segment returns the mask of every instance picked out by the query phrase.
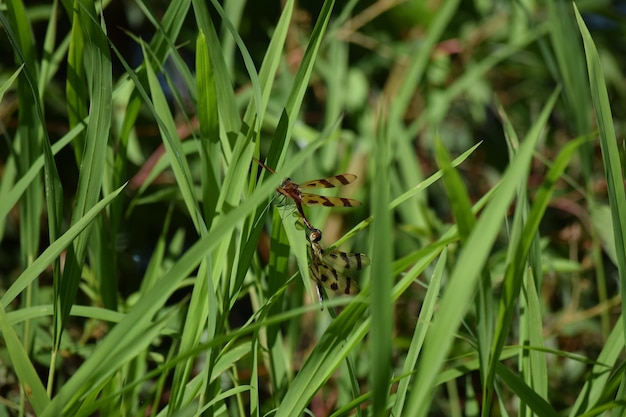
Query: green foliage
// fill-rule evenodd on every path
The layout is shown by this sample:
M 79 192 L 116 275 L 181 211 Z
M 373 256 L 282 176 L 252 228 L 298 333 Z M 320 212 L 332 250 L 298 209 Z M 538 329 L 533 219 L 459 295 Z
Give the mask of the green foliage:
M 502 415 L 623 415 L 624 293 L 626 286 L 625 197 L 620 137 L 625 111 L 614 95 L 623 94 L 610 26 L 598 29 L 593 23 L 606 6 L 550 1 L 546 4 L 447 1 L 431 9 L 412 1 L 400 6 L 384 2 L 320 2 L 316 10 L 289 0 L 276 9 L 265 2 L 187 0 L 158 4 L 78 0 L 31 6 L 8 0 L 0 11 L 4 37 L 0 85 L 4 123 L 0 159 L 0 357 L 3 393 L 0 415 L 76 416 L 199 415 L 259 416 L 338 415 Z M 357 296 L 327 296 L 321 311 L 308 270 L 308 242 L 293 205 L 274 196 L 284 177 L 299 182 L 351 171 L 359 178 L 340 192 L 364 203 L 352 208 L 305 207 L 307 218 L 323 232 L 324 247 L 367 253 L 373 264 L 362 272 L 348 271 L 362 289 Z M 276 173 L 261 169 L 255 157 Z

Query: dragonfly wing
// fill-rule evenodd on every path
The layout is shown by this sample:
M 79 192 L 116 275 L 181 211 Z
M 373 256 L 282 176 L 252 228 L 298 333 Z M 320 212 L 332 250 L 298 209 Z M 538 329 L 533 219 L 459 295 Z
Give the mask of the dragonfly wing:
M 302 183 L 299 187 L 306 188 L 332 188 L 340 186 L 349 184 L 355 181 L 357 177 L 353 174 L 346 173 L 326 178 L 313 180 Z
M 360 206 L 361 202 L 353 199 L 340 197 L 330 197 L 307 193 L 301 193 L 301 200 L 303 204 L 308 205 L 319 205 L 329 207 L 353 207 Z
M 344 270 L 353 269 L 358 270 L 362 269 L 370 264 L 370 260 L 368 256 L 362 253 L 348 253 L 336 250 L 331 250 L 324 254 L 324 260 L 336 268 Z
M 327 288 L 338 294 L 354 294 L 358 293 L 359 289 L 355 281 L 351 278 L 339 273 L 339 272 L 327 264 L 320 263 L 318 264 L 319 278 L 319 282 Z

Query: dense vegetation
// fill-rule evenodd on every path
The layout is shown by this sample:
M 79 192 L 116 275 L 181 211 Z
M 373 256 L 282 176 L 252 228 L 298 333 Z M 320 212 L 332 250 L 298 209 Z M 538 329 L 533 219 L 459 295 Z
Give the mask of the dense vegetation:
M 619 7 L 597 2 L 382 1 L 266 2 L 181 0 L 172 2 L 72 1 L 32 4 L 8 0 L 0 8 L 2 32 L 0 67 L 2 140 L 0 150 L 0 415 L 74 416 L 207 415 L 382 415 L 405 416 L 517 415 L 560 416 L 624 415 L 624 322 L 621 309 L 626 280 L 626 199 L 623 175 L 624 77 L 623 20 Z M 308 220 L 323 232 L 322 248 L 367 253 L 372 265 L 352 276 L 362 289 L 357 296 L 326 296 L 322 310 L 309 274 L 310 244 L 293 203 L 275 193 L 286 176 L 299 183 L 347 172 L 359 179 L 337 191 L 364 204 L 353 208 L 304 207 Z M 264 161 L 275 173 L 264 170 L 253 159 Z

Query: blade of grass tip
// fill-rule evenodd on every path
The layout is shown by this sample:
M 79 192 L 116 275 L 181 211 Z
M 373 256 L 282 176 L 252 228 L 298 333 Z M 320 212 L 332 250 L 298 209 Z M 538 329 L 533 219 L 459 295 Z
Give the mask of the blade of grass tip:
M 515 188 L 520 179 L 526 177 L 539 135 L 534 135 L 525 142 L 505 173 L 492 199 L 487 205 L 467 241 L 457 263 L 453 269 L 447 289 L 442 298 L 439 311 L 430 335 L 425 345 L 423 355 L 418 368 L 417 378 L 408 399 L 407 409 L 417 410 L 416 417 L 424 416 L 429 409 L 435 386 L 436 378 L 440 371 L 455 334 L 451 329 L 456 329 L 460 323 L 466 310 L 469 308 L 480 273 L 486 262 L 515 192 Z M 551 109 L 558 96 L 558 91 L 553 94 L 547 106 Z
M 464 242 L 472 230 L 475 223 L 475 219 L 472 213 L 470 200 L 461 178 L 457 171 L 453 169 L 451 160 L 439 137 L 435 143 L 435 154 L 437 163 L 443 175 L 443 181 L 448 196 L 448 200 L 455 218 L 456 223 L 461 241 Z
M 391 201 L 390 208 L 395 208 L 410 198 L 423 191 L 443 176 L 443 172 L 439 170 L 413 187 Z M 456 158 L 451 163 L 452 167 L 456 167 L 462 163 L 483 143 L 481 141 Z
M 58 29 L 58 19 L 49 19 L 44 42 L 43 53 L 40 75 L 38 86 L 40 93 L 40 98 L 43 102 L 44 97 L 43 93 L 58 69 L 61 61 L 65 55 L 66 49 L 69 45 L 69 34 L 60 42 L 57 43 L 56 36 Z M 56 0 L 52 2 L 50 16 L 57 16 L 59 11 L 59 2 Z M 62 52 L 62 54 L 57 53 L 59 48 Z
M 371 338 L 377 342 L 370 344 L 370 362 L 371 366 L 370 381 L 373 393 L 373 415 L 383 415 L 387 407 L 391 374 L 391 352 L 393 321 L 391 291 L 393 280 L 391 264 L 393 255 L 392 250 L 392 229 L 391 212 L 388 207 L 390 198 L 389 183 L 390 150 L 389 127 L 386 122 L 384 113 L 386 109 L 381 108 L 378 115 L 379 132 L 372 145 L 374 152 L 374 170 L 375 174 L 372 193 L 372 212 L 376 219 L 372 228 L 372 257 L 370 306 L 372 318 L 371 327 Z
M 584 135 L 591 130 L 589 114 L 589 102 L 590 92 L 588 80 L 585 73 L 584 54 L 581 42 L 572 42 L 579 34 L 574 14 L 570 3 L 561 1 L 551 1 L 546 3 L 550 28 L 549 33 L 552 50 L 555 55 L 559 73 L 564 86 L 567 111 L 572 115 L 568 118 L 568 122 L 573 123 L 578 135 Z M 583 170 L 587 179 L 592 173 L 591 158 L 593 152 L 582 147 L 580 155 L 583 165 Z
M 14 72 L 0 87 L 0 99 L 1 101 L 4 97 L 4 96 L 7 91 L 13 84 L 24 68 L 24 64 L 21 64 Z
M 621 284 L 620 289 L 622 297 L 622 314 L 626 314 L 626 193 L 624 186 L 623 170 L 620 160 L 620 153 L 615 133 L 608 95 L 599 57 L 592 38 L 575 4 L 574 9 L 583 41 L 588 70 L 592 101 L 595 112 L 599 133 L 602 156 L 608 188 L 609 203 L 611 210 L 617 257 L 617 263 Z M 626 327 L 626 319 L 622 323 Z
M 389 209 L 392 210 L 399 206 L 409 199 L 421 192 L 426 190 L 430 186 L 442 177 L 442 171 L 440 170 L 430 176 L 392 200 L 389 204 Z M 333 249 L 353 237 L 357 233 L 367 227 L 373 222 L 374 218 L 373 216 L 369 216 L 368 218 L 364 219 L 339 239 L 328 249 Z M 482 142 L 480 142 L 453 160 L 451 165 L 455 167 L 459 165 L 463 162 L 480 146 Z

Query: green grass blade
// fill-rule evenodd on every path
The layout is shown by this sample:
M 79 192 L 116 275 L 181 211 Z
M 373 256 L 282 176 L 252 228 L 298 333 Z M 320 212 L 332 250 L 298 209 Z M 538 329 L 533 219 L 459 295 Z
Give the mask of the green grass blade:
M 2 242 L 7 224 L 7 215 L 13 206 L 16 204 L 17 200 L 11 201 L 9 196 L 13 189 L 15 179 L 17 175 L 14 156 L 9 156 L 5 162 L 6 163 L 0 184 L 0 242 Z M 4 99 L 6 91 L 12 86 L 25 66 L 22 64 L 0 87 L 0 102 Z
M 200 33 L 197 40 L 196 49 L 196 65 L 198 108 L 198 116 L 201 136 L 199 142 L 200 155 L 202 162 L 202 196 L 204 215 L 208 229 L 215 215 L 219 193 L 219 181 L 220 177 L 219 168 L 220 154 L 218 101 L 213 68 L 206 38 L 203 33 Z
M 539 135 L 530 137 L 522 146 L 519 153 L 509 166 L 491 200 L 488 204 L 477 222 L 451 275 L 450 280 L 441 302 L 439 312 L 435 320 L 435 324 L 425 346 L 414 386 L 408 399 L 407 409 L 417 410 L 417 416 L 423 416 L 428 411 L 435 384 L 435 379 L 440 371 L 454 335 L 449 329 L 456 329 L 461 321 L 464 313 L 469 306 L 474 289 L 500 228 L 501 221 L 495 220 L 504 218 L 515 192 L 515 188 L 520 178 L 525 178 Z M 551 101 L 553 105 L 558 94 L 554 94 Z M 549 103 L 546 107 L 552 109 Z
M 623 351 L 623 342 L 624 334 L 623 319 L 621 316 L 616 322 L 611 333 L 606 340 L 602 350 L 598 356 L 596 365 L 594 364 L 590 374 L 594 377 L 587 380 L 568 415 L 571 417 L 578 416 L 590 411 L 595 407 L 605 394 L 608 383 L 612 375 L 612 368 L 618 365 L 620 360 L 620 356 Z
M 147 77 L 152 98 L 153 109 L 166 150 L 170 157 L 171 166 L 177 181 L 177 185 L 180 189 L 181 195 L 196 229 L 200 235 L 206 229 L 202 214 L 197 204 L 193 188 L 193 183 L 188 163 L 184 156 L 181 143 L 177 135 L 176 126 L 161 87 L 149 59 L 145 59 Z M 144 56 L 148 56 L 145 43 L 143 44 Z
M 544 399 L 540 396 L 527 385 L 515 374 L 508 368 L 499 363 L 497 366 L 497 371 L 498 375 L 515 393 L 521 401 L 533 411 L 536 415 L 544 417 L 557 417 L 561 415 Z
M 393 257 L 392 240 L 392 212 L 388 208 L 390 196 L 389 184 L 390 148 L 390 141 L 387 130 L 381 127 L 380 132 L 373 145 L 375 158 L 373 162 L 375 175 L 372 193 L 372 212 L 376 220 L 373 225 L 372 230 L 373 247 L 372 245 L 371 288 L 370 307 L 372 316 L 371 329 L 371 338 L 377 342 L 370 345 L 370 382 L 373 393 L 373 415 L 383 415 L 387 407 L 390 387 L 393 316 L 393 308 L 391 294 L 393 279 L 391 264 Z
M 17 96 L 20 104 L 16 140 L 19 145 L 13 145 L 19 150 L 16 161 L 19 176 L 25 173 L 41 152 L 42 123 L 44 119 L 42 115 L 43 109 L 39 100 L 39 94 L 37 87 L 38 68 L 32 28 L 26 16 L 25 8 L 22 2 L 16 1 L 9 1 L 5 3 L 8 16 L 5 16 L 4 11 L 0 12 L 0 22 L 5 30 L 13 49 L 17 64 L 24 65 L 24 69 L 21 73 L 17 87 Z M 22 202 L 19 206 L 21 220 L 19 225 L 20 235 L 21 261 L 26 267 L 36 258 L 39 248 L 39 238 L 40 216 L 43 203 L 42 196 L 41 177 L 36 177 L 30 185 L 26 188 Z M 29 336 L 24 343 L 29 344 Z
M 14 367 L 18 379 L 26 394 L 33 409 L 37 415 L 41 414 L 50 401 L 48 395 L 30 358 L 27 350 L 22 343 L 12 325 L 8 322 L 4 307 L 0 306 L 0 329 L 10 360 Z
M 65 248 L 73 242 L 76 237 L 82 233 L 99 213 L 123 190 L 125 186 L 121 187 L 105 197 L 95 205 L 81 218 L 76 222 L 61 236 L 44 251 L 13 283 L 0 299 L 0 304 L 5 308 L 31 283 L 38 278 L 43 271 L 58 257 Z
M 562 176 L 565 169 L 569 164 L 571 159 L 580 146 L 588 139 L 582 138 L 575 141 L 570 142 L 564 147 L 547 174 L 545 180 L 536 196 L 522 232 L 517 239 L 512 239 L 512 247 L 514 252 L 506 270 L 501 301 L 495 333 L 496 337 L 491 351 L 490 372 L 494 372 L 502 350 L 508 337 L 508 333 L 519 295 L 523 280 L 525 267 L 527 263 L 527 258 L 542 218 L 549 203 L 557 180 Z M 533 129 L 534 135 L 539 136 L 540 125 L 536 124 L 537 129 Z M 532 129 L 524 142 L 531 141 L 533 136 Z M 490 373 L 489 381 L 493 380 Z
M 590 89 L 598 127 L 606 180 L 608 187 L 608 196 L 611 213 L 617 258 L 617 265 L 619 272 L 622 297 L 622 312 L 626 311 L 626 193 L 624 186 L 623 168 L 620 159 L 620 153 L 613 122 L 607 90 L 597 50 L 586 26 L 575 5 L 574 6 L 576 17 L 583 40 L 589 76 Z M 626 327 L 626 320 L 622 324 Z
M 233 135 L 237 136 L 240 132 L 242 124 L 236 102 L 235 94 L 232 87 L 232 81 L 225 62 L 221 46 L 208 10 L 206 1 L 200 0 L 192 0 L 193 10 L 200 33 L 205 35 L 211 57 L 211 63 L 214 70 L 215 82 L 220 112 L 220 120 L 223 125 L 224 130 L 228 136 Z M 223 144 L 226 160 L 230 160 L 230 150 L 232 147 L 230 141 L 225 141 Z
M 89 88 L 90 107 L 89 111 L 90 117 L 85 132 L 85 148 L 81 160 L 76 199 L 71 223 L 76 223 L 97 203 L 103 182 L 105 159 L 111 122 L 112 84 L 112 71 L 107 38 L 103 28 L 97 22 L 95 6 L 79 6 L 80 21 L 85 39 L 83 64 L 90 69 L 87 75 Z M 76 296 L 83 263 L 91 234 L 89 225 L 84 233 L 80 235 L 74 245 L 69 248 L 62 280 L 55 281 L 55 294 L 58 310 L 55 316 L 55 347 L 60 343 L 61 334 Z
M 297 73 L 295 77 L 293 86 L 291 90 L 283 111 L 267 157 L 267 165 L 273 168 L 281 165 L 286 155 L 286 151 L 290 141 L 293 127 L 297 120 L 300 109 L 312 73 L 319 48 L 323 41 L 325 32 L 331 17 L 331 13 L 334 6 L 334 0 L 325 0 L 312 33 L 310 40 Z
M 522 300 L 521 316 L 520 321 L 524 326 L 520 331 L 520 345 L 525 346 L 537 347 L 521 357 L 523 374 L 526 384 L 531 387 L 539 396 L 548 401 L 548 363 L 547 356 L 543 349 L 545 348 L 542 324 L 542 309 L 539 292 L 536 286 L 534 277 L 527 271 L 524 277 L 525 284 L 524 297 Z
M 6 195 L 6 198 L 0 199 L 0 219 L 5 219 L 9 212 L 15 205 L 35 178 L 40 174 L 40 172 L 44 165 L 44 155 L 42 154 L 38 156 L 38 157 L 24 174 L 10 190 Z M 52 154 L 55 155 L 68 145 L 72 143 L 79 131 L 83 130 L 82 126 L 73 129 L 69 132 L 52 146 Z M 4 188 L 5 181 L 5 177 L 3 177 L 2 183 Z
M 408 351 L 406 357 L 401 374 L 406 376 L 400 381 L 392 409 L 390 414 L 395 416 L 406 415 L 404 406 L 406 397 L 409 393 L 410 384 L 413 378 L 411 372 L 415 367 L 424 343 L 425 338 L 433 317 L 439 297 L 439 293 L 444 275 L 447 258 L 447 248 L 442 253 L 437 263 L 424 300 L 420 313 L 419 319 Z
M 85 65 L 84 67 L 86 41 L 82 19 L 82 12 L 80 2 L 73 2 L 72 26 L 67 60 L 68 70 L 68 75 L 66 79 L 66 95 L 69 127 L 72 128 L 81 123 L 89 114 L 87 101 L 88 99 L 88 93 L 85 83 Z M 85 146 L 85 133 L 81 132 L 74 143 L 74 151 L 76 159 L 79 164 L 82 159 Z

